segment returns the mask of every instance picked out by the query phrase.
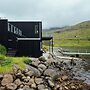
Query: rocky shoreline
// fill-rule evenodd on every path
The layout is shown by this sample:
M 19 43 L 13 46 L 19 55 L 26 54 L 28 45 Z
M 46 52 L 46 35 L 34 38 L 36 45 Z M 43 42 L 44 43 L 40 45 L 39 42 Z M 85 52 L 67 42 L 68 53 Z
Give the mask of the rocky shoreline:
M 83 67 L 79 65 L 77 65 L 77 61 L 72 60 L 68 60 L 64 61 L 59 59 L 59 60 L 52 55 L 49 55 L 47 59 L 44 59 L 46 58 L 42 56 L 39 58 L 32 58 L 32 63 L 29 64 L 25 70 L 20 70 L 17 65 L 13 65 L 13 72 L 11 73 L 6 74 L 2 75 L 1 73 L 0 78 L 0 90 L 90 90 L 90 84 L 85 83 L 85 80 L 75 78 L 76 76 L 77 71 Z M 77 68 L 78 67 L 80 68 Z

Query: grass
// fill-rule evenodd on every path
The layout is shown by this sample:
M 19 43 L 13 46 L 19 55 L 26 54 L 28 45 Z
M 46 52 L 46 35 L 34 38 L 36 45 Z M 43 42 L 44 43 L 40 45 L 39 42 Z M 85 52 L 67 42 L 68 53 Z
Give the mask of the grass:
M 1 61 L 1 59 L 10 60 L 12 62 L 10 63 L 2 66 L 0 63 L 0 73 L 5 73 L 12 72 L 13 68 L 13 65 L 16 64 L 20 69 L 24 70 L 26 67 L 26 65 L 24 61 L 27 60 L 31 60 L 27 57 L 8 57 L 3 55 L 3 57 L 3 58 L 0 58 Z M 1 57 L 2 57 L 2 55 L 0 55 Z
M 54 47 L 69 46 L 80 47 L 85 47 L 88 46 L 86 47 L 90 46 L 90 41 L 86 40 L 78 40 L 80 39 L 74 40 L 60 40 L 56 39 L 58 40 L 54 40 Z
M 85 28 L 87 29 L 83 28 L 85 29 L 71 30 L 73 31 L 67 31 L 59 33 L 55 32 L 47 32 L 52 35 L 53 35 L 54 41 L 54 47 L 67 46 L 71 46 L 82 47 L 86 47 L 90 46 L 90 28 Z
M 76 39 L 74 38 L 79 39 L 77 38 L 85 39 L 89 39 L 90 37 L 90 29 L 81 29 L 77 30 L 67 31 L 66 32 L 58 33 L 53 33 L 54 38 L 65 39 L 73 38 Z
M 89 46 L 90 48 L 90 21 L 85 21 L 83 22 L 82 22 L 78 24 L 71 26 L 63 28 L 63 30 L 66 30 L 64 32 L 60 32 L 53 30 L 55 31 L 48 31 L 47 33 L 48 35 L 52 35 L 54 39 L 54 47 L 58 47 L 62 46 L 60 47 L 64 46 L 67 47 L 65 46 L 69 47 L 73 47 L 71 46 L 78 47 L 88 47 Z M 43 36 L 45 36 L 45 32 L 44 31 Z M 45 45 L 47 45 L 46 42 Z

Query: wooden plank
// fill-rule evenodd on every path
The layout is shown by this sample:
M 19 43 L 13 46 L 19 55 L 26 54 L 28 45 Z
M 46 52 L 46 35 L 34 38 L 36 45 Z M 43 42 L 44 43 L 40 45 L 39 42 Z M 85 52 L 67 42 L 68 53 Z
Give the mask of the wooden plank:
M 70 55 L 77 55 L 75 54 L 82 55 L 90 55 L 90 53 L 84 53 L 72 52 L 62 52 L 63 54 Z
M 58 57 L 56 58 L 65 59 L 72 60 L 70 59 L 77 60 L 81 60 L 83 59 L 73 57 L 65 56 L 56 56 Z

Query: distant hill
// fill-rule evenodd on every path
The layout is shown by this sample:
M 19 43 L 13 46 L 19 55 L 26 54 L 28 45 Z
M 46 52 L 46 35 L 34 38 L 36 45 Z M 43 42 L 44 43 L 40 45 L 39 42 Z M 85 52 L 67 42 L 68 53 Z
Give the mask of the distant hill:
M 75 25 L 70 26 L 58 27 L 53 27 L 49 29 L 43 29 L 43 32 L 58 32 L 56 33 L 67 31 L 77 30 L 82 29 L 89 29 L 90 27 L 90 21 L 85 21 L 80 23 L 79 23 Z
M 78 24 L 71 26 L 70 26 L 66 28 L 65 27 L 63 31 L 65 31 L 61 33 L 61 29 L 60 31 L 56 31 L 53 33 L 60 33 L 61 34 L 61 38 L 80 38 L 84 39 L 82 38 L 86 39 L 90 39 L 90 21 L 84 21 L 86 22 L 82 22 Z
M 53 32 L 58 31 L 62 31 L 66 28 L 70 26 L 64 26 L 62 27 L 52 27 L 48 29 L 43 29 L 43 32 L 48 32 L 46 31 L 51 32 L 49 31 Z
M 66 27 L 65 27 L 61 29 L 54 29 L 50 31 L 47 32 L 46 35 L 52 35 L 54 39 L 54 46 L 90 46 L 90 21 L 84 21 L 86 22 L 82 22 L 78 24 Z M 45 34 L 46 33 L 42 34 L 45 35 Z
M 54 32 L 69 31 L 82 29 L 89 29 L 90 27 L 90 21 L 85 21 L 83 22 L 82 22 L 78 24 L 66 27 L 62 29 L 55 30 Z

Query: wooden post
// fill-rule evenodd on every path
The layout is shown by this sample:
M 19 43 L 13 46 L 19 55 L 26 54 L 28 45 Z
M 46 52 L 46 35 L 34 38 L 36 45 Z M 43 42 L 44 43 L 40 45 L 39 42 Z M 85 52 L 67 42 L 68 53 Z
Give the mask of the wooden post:
M 53 52 L 53 36 L 52 38 L 52 54 Z
M 49 54 L 50 52 L 50 39 L 49 41 Z

